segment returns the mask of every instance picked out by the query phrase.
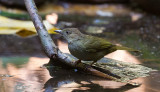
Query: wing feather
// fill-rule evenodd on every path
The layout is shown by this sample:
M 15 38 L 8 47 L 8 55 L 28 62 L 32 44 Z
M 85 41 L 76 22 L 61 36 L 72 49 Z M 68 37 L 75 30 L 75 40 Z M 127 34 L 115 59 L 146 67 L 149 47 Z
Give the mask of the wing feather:
M 106 40 L 104 40 L 104 39 L 92 36 L 90 36 L 86 35 L 86 38 L 88 38 L 84 40 L 86 40 L 84 43 L 84 48 L 85 48 L 87 52 L 97 52 L 102 50 L 106 50 L 104 49 L 108 48 L 112 46 L 112 44 Z

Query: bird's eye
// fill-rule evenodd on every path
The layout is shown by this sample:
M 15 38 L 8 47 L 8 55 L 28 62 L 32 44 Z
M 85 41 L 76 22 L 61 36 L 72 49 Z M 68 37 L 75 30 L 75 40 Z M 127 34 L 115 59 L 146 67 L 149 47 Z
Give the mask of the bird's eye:
M 69 34 L 68 30 L 66 33 Z

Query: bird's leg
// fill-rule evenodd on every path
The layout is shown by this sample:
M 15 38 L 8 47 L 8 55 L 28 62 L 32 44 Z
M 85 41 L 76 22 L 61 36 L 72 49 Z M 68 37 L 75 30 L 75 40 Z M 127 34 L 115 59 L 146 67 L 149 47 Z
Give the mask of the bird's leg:
M 75 60 L 75 65 L 79 64 L 80 62 L 81 64 L 81 60 L 80 59 L 76 61 Z
M 95 62 L 96 62 L 98 61 L 93 61 L 90 65 L 92 66 Z

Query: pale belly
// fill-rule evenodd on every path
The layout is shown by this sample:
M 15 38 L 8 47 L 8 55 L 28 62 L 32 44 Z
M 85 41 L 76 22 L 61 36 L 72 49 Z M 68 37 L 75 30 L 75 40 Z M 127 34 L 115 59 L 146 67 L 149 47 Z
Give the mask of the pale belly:
M 69 48 L 70 53 L 77 58 L 81 60 L 90 61 L 96 61 L 104 57 L 104 52 L 90 53 L 86 51 L 83 47 L 79 45 L 75 46 L 73 44 L 68 46 Z

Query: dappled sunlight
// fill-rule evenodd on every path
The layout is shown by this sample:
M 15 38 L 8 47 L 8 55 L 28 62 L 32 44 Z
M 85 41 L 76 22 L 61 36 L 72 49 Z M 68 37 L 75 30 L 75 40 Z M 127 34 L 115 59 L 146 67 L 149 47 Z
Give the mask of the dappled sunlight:
M 87 77 L 88 75 L 81 74 L 77 73 L 72 74 L 72 73 L 67 74 L 63 75 L 63 70 L 62 73 L 56 74 L 53 73 L 52 78 L 49 74 L 49 71 L 45 68 L 41 68 L 42 65 L 48 63 L 49 59 L 49 58 L 29 57 L 28 62 L 20 66 L 22 67 L 16 67 L 13 62 L 11 63 L 7 63 L 6 68 L 2 66 L 3 64 L 3 59 L 1 60 L 0 58 L 0 70 L 2 71 L 1 74 L 6 74 L 14 76 L 12 77 L 0 77 L 0 86 L 10 86 L 9 88 L 5 88 L 1 89 L 1 87 L 0 88 L 0 92 L 2 90 L 4 90 L 7 92 L 12 92 L 21 90 L 30 92 L 34 90 L 36 91 L 34 92 L 41 92 L 46 90 L 50 90 L 48 88 L 51 90 L 55 90 L 55 92 L 70 92 L 78 90 L 81 91 L 85 90 L 86 91 L 90 91 L 88 92 L 95 90 L 95 92 L 99 90 L 104 91 L 109 91 L 114 90 L 112 91 L 118 92 L 119 90 L 123 90 L 127 92 L 135 92 L 138 90 L 141 92 L 146 92 L 146 90 L 152 90 L 151 88 L 147 87 L 149 81 L 148 79 L 140 78 L 132 81 L 136 82 L 141 83 L 143 84 L 139 87 L 135 87 L 135 88 L 125 86 L 125 83 L 115 82 L 116 81 L 105 80 L 100 78 L 96 79 L 94 79 L 94 76 Z M 125 56 L 126 53 L 128 53 L 128 56 L 126 57 L 133 57 L 132 55 L 127 52 L 121 52 L 125 54 L 121 54 L 118 56 Z M 116 54 L 113 53 L 111 56 L 111 54 L 106 57 L 116 57 Z M 64 43 L 62 43 L 64 47 L 63 49 L 67 49 L 67 45 Z M 125 58 L 120 59 L 118 58 L 116 59 L 122 60 L 124 59 L 125 61 Z M 48 85 L 46 86 L 44 88 L 44 85 Z M 119 52 L 118 50 L 117 54 Z M 48 83 L 49 81 L 49 85 Z
M 24 90 L 28 92 L 32 92 L 33 90 L 37 90 L 34 92 L 40 92 L 41 89 L 42 91 L 43 85 L 47 80 L 51 78 L 47 70 L 42 68 L 39 68 L 44 64 L 45 64 L 49 62 L 49 60 L 50 59 L 46 58 L 30 57 L 28 63 L 25 64 L 20 68 L 15 67 L 13 64 L 8 63 L 6 68 L 3 68 L 2 64 L 0 64 L 0 66 L 1 74 L 10 76 L 14 76 L 12 77 L 0 77 L 1 80 L 0 81 L 3 81 L 3 84 L 6 86 L 10 86 L 10 88 L 5 88 L 6 91 L 4 92 L 15 92 L 15 90 L 17 90 L 16 92 L 19 90 Z M 2 62 L 3 64 L 3 61 L 0 61 L 0 63 Z
M 93 80 L 92 82 L 95 84 L 97 84 L 103 87 L 104 88 L 108 88 L 113 89 L 120 88 L 120 87 L 125 85 L 125 83 L 119 83 L 114 81 L 102 80 Z
M 116 51 L 111 53 L 105 56 L 109 58 L 110 58 L 121 61 L 130 62 L 138 64 L 140 64 L 140 61 L 136 58 L 137 57 L 131 54 L 127 51 L 122 50 L 118 50 Z
M 71 92 L 76 89 L 80 89 L 79 88 L 81 85 L 74 82 L 71 83 L 67 84 L 65 84 L 61 85 L 56 91 L 57 92 Z
M 125 92 L 137 92 L 138 89 L 138 92 L 145 92 L 150 88 L 146 88 L 146 84 L 147 84 L 145 80 L 143 78 L 140 78 L 132 80 L 138 83 L 144 83 L 139 87 L 138 87 L 131 89 Z M 148 90 L 148 92 L 149 92 L 149 91 Z
M 54 81 L 50 81 L 50 84 L 49 84 L 47 89 L 47 86 L 45 90 L 51 90 L 49 91 L 54 90 L 56 92 L 69 92 L 78 91 L 97 92 L 101 91 L 104 92 L 104 91 L 108 92 L 106 91 L 113 92 L 111 91 L 116 92 L 120 92 L 118 91 L 127 92 L 133 92 L 137 91 L 137 89 L 141 91 L 139 92 L 146 92 L 146 85 L 143 81 L 143 80 L 144 79 L 140 79 L 140 78 L 136 80 L 135 81 L 143 83 L 143 86 L 138 87 L 126 86 L 126 84 L 124 83 L 117 82 L 108 80 L 98 79 L 92 79 L 92 77 L 90 77 L 90 79 L 86 78 L 84 82 L 84 80 L 82 77 L 81 81 L 77 82 L 76 81 L 80 79 L 74 79 L 73 81 L 69 81 L 75 76 L 72 77 L 67 79 L 62 80 L 58 82 L 56 80 Z M 50 87 L 52 88 L 54 89 L 50 89 Z M 89 80 L 91 79 L 91 81 Z
M 49 89 L 46 87 L 44 89 L 43 88 L 45 83 L 48 81 L 53 77 L 54 80 L 54 76 L 56 76 L 58 75 L 53 73 L 52 77 L 50 75 L 48 70 L 44 68 L 41 68 L 41 66 L 49 62 L 49 58 L 29 57 L 28 62 L 25 63 L 20 66 L 22 67 L 17 67 L 13 62 L 11 63 L 7 63 L 6 68 L 2 66 L 3 64 L 3 59 L 1 60 L 0 58 L 0 64 L 1 74 L 6 74 L 14 76 L 12 77 L 3 77 L 0 81 L 5 85 L 7 85 L 11 87 L 9 88 L 5 88 L 6 91 L 12 92 L 15 87 L 17 91 L 18 90 L 22 89 L 26 91 L 31 91 L 36 90 L 36 92 L 40 92 L 43 90 L 47 90 Z M 68 75 L 62 76 L 59 72 L 60 80 L 52 81 L 50 82 L 51 84 L 47 85 L 51 87 L 51 90 L 55 90 L 57 92 L 69 92 L 77 90 L 89 90 L 87 91 L 96 90 L 105 90 L 103 91 L 112 90 L 122 90 L 122 89 L 128 92 L 134 92 L 138 90 L 140 90 L 140 92 L 145 92 L 147 88 L 146 87 L 147 82 L 144 80 L 146 79 L 140 78 L 132 81 L 144 84 L 139 87 L 135 88 L 129 88 L 125 86 L 125 83 L 116 82 L 107 80 L 99 79 L 98 80 L 96 79 L 82 77 L 74 78 L 74 75 Z M 140 64 L 140 61 L 133 55 L 126 51 L 120 50 L 119 50 L 107 55 L 106 56 L 106 57 L 122 61 L 128 62 L 132 62 L 138 64 Z M 58 41 L 58 45 L 61 51 L 67 53 L 69 53 L 68 47 L 67 43 L 60 41 Z M 89 75 L 85 75 L 81 74 L 81 75 L 86 76 L 88 76 Z M 79 82 L 75 82 L 78 80 L 79 80 Z M 64 82 L 67 81 L 69 80 L 69 82 Z M 6 79 L 4 80 L 2 81 L 2 79 Z M 79 73 L 75 74 L 78 75 Z M 68 77 L 67 76 L 71 76 L 69 77 Z
M 63 42 L 59 40 L 58 41 L 58 47 L 62 52 L 66 53 L 70 53 L 68 49 L 68 43 Z
M 49 58 L 41 58 L 35 57 L 31 57 L 30 56 L 29 61 L 27 65 L 28 68 L 31 69 L 40 68 L 40 66 L 44 65 L 42 64 L 47 64 L 49 62 Z

